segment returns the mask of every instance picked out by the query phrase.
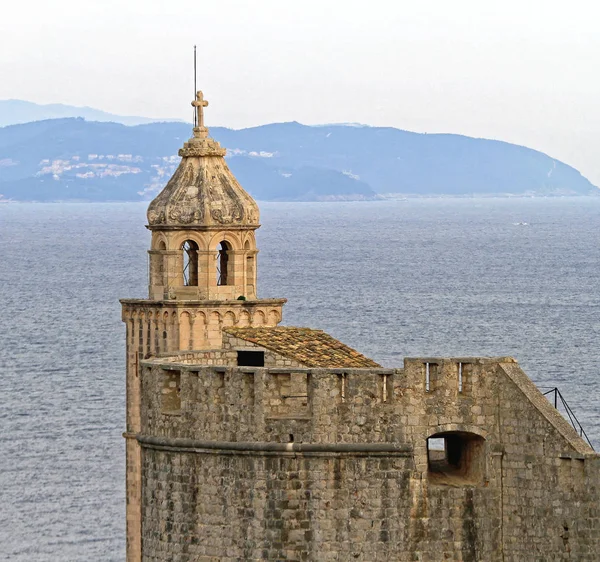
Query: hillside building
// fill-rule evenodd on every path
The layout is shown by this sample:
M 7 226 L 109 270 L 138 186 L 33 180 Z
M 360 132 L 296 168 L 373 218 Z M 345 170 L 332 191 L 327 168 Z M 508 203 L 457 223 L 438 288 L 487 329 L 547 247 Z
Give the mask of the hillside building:
M 600 559 L 600 458 L 540 392 L 511 357 L 406 358 L 402 367 L 387 369 L 319 330 L 280 326 L 285 299 L 260 299 L 257 295 L 257 253 L 255 231 L 259 226 L 259 207 L 237 182 L 224 160 L 225 150 L 209 136 L 202 119 L 206 101 L 197 93 L 198 126 L 180 151 L 181 163 L 164 189 L 148 207 L 148 227 L 152 234 L 149 256 L 149 299 L 122 300 L 122 316 L 127 328 L 127 433 L 127 562 L 305 561 L 417 561 L 510 562 L 566 560 L 596 562 Z

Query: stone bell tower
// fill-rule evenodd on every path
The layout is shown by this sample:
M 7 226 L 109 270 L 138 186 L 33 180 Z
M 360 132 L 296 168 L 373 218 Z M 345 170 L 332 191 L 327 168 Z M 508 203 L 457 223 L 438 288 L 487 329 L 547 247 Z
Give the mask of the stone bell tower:
M 182 161 L 174 175 L 160 194 L 151 203 L 148 210 L 148 228 L 153 232 L 150 254 L 150 299 L 216 300 L 256 300 L 256 244 L 254 232 L 259 226 L 259 209 L 252 197 L 244 191 L 229 169 L 224 159 L 226 151 L 208 135 L 208 129 L 204 127 L 203 110 L 209 103 L 203 99 L 202 91 L 198 93 L 193 105 L 197 108 L 199 126 L 194 129 L 194 135 L 179 152 Z
M 136 438 L 140 431 L 140 361 L 151 356 L 167 356 L 172 353 L 222 348 L 222 329 L 228 327 L 275 327 L 281 320 L 284 299 L 258 299 L 256 290 L 257 268 L 257 252 L 255 231 L 259 226 L 259 210 L 255 201 L 240 185 L 229 169 L 224 158 L 226 150 L 210 137 L 204 123 L 204 109 L 208 104 L 200 90 L 192 104 L 196 109 L 198 126 L 193 129 L 193 137 L 178 151 L 182 159 L 173 176 L 158 196 L 150 203 L 147 215 L 151 238 L 149 277 L 149 299 L 122 299 L 122 319 L 127 325 L 127 429 L 126 434 L 127 562 L 141 561 L 141 500 L 142 488 L 141 471 L 142 451 Z

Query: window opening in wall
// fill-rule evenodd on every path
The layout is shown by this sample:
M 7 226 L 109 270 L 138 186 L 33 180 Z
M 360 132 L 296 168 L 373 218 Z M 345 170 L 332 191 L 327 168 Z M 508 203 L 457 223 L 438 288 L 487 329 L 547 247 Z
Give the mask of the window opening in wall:
M 390 403 L 393 399 L 393 376 L 389 374 L 385 373 L 380 375 L 378 385 L 380 385 L 378 390 L 379 396 L 379 400 L 383 403 Z
M 463 366 L 462 362 L 459 362 L 458 367 L 458 392 L 461 393 L 463 392 L 463 375 L 462 366 Z
M 264 360 L 265 360 L 263 351 L 237 351 L 237 366 L 243 366 L 264 367 Z
M 231 249 L 230 243 L 223 241 L 217 247 L 218 254 L 217 255 L 217 285 L 222 286 L 229 284 L 230 277 L 229 273 L 229 252 Z
M 339 394 L 338 395 L 338 399 L 340 403 L 346 403 L 347 379 L 347 373 L 339 373 L 337 374 Z
M 461 363 L 460 368 L 462 387 L 463 388 L 458 391 L 465 395 L 470 395 L 472 390 L 473 370 L 473 363 Z
M 425 371 L 425 391 L 429 392 L 434 390 L 438 373 L 437 369 L 439 364 L 435 363 L 426 362 L 424 363 Z
M 428 475 L 434 482 L 442 484 L 475 483 L 482 479 L 484 466 L 484 446 L 485 440 L 480 436 L 466 432 L 443 432 L 431 436 L 427 439 Z
M 159 279 L 162 284 L 163 280 L 165 269 L 164 263 L 165 257 L 164 255 L 159 255 L 158 258 L 159 258 L 158 263 L 158 267 Z M 161 251 L 166 251 L 166 245 L 164 241 L 160 241 L 158 246 L 158 250 Z
M 429 461 L 441 460 L 445 458 L 446 446 L 444 438 L 440 437 L 430 437 L 428 441 Z
M 198 247 L 197 243 L 191 240 L 187 240 L 182 244 L 183 256 L 183 276 L 184 286 L 198 286 Z

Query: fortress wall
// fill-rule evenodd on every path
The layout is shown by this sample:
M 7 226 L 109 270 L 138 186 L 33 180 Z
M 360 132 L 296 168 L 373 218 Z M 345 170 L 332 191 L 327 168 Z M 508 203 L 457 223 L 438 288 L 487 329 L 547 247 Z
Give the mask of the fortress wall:
M 383 402 L 382 384 L 385 378 L 390 384 L 392 371 L 382 369 L 380 374 L 366 370 L 339 370 L 307 369 L 283 367 L 259 368 L 228 366 L 193 366 L 182 363 L 169 364 L 161 359 L 143 363 L 141 382 L 142 390 L 142 434 L 193 439 L 199 435 L 214 440 L 288 442 L 291 434 L 297 442 L 329 443 L 378 442 L 404 441 L 402 434 L 398 432 L 400 418 L 395 413 L 393 402 Z M 205 352 L 211 357 L 216 353 L 228 354 L 226 352 Z M 343 399 L 342 383 L 346 386 Z M 206 362 L 219 360 L 209 357 Z M 390 385 L 389 396 L 394 393 Z M 173 403 L 171 395 L 177 395 Z M 197 352 L 196 358 L 204 352 Z
M 235 352 L 211 350 L 179 355 L 180 363 L 173 363 L 177 358 L 162 358 L 144 363 L 142 382 L 145 412 L 160 413 L 166 372 L 177 371 L 181 375 L 179 421 L 169 420 L 169 428 L 177 426 L 177 437 L 195 438 L 200 427 L 205 438 L 223 440 L 223 425 L 226 419 L 229 433 L 242 434 L 246 431 L 240 419 L 240 411 L 252 411 L 259 425 L 251 428 L 251 440 L 288 442 L 289 427 L 302 428 L 296 441 L 333 443 L 372 442 L 413 442 L 419 451 L 419 465 L 426 465 L 426 439 L 434 432 L 456 430 L 477 432 L 485 438 L 496 428 L 497 404 L 489 399 L 495 392 L 496 378 L 494 374 L 497 363 L 490 361 L 473 362 L 470 374 L 469 390 L 459 397 L 455 379 L 458 361 L 438 359 L 439 369 L 429 391 L 424 388 L 423 360 L 407 360 L 405 369 L 308 369 L 290 365 L 288 360 L 266 350 L 264 363 L 272 363 L 273 367 L 235 367 Z M 165 435 L 160 415 L 153 415 L 143 433 Z M 256 433 L 267 421 L 271 429 L 262 434 Z M 209 364 L 221 362 L 219 367 Z
M 356 560 L 366 562 L 397 560 L 429 560 L 499 561 L 498 535 L 489 516 L 490 491 L 454 488 L 444 495 L 427 497 L 422 480 L 415 478 L 410 456 L 306 455 L 270 456 L 266 454 L 239 455 L 196 453 L 174 453 L 147 448 L 144 452 L 144 513 L 143 544 L 145 561 L 167 561 L 302 560 L 323 561 Z
M 481 468 L 478 478 L 483 482 L 491 478 L 489 462 L 492 444 L 497 441 L 497 426 L 498 416 L 497 389 L 500 380 L 497 374 L 498 359 L 476 358 L 411 358 L 405 360 L 403 386 L 400 390 L 404 415 L 406 438 L 414 444 L 416 466 L 422 470 L 426 470 L 428 465 L 427 438 L 439 433 L 452 432 L 461 432 L 481 436 L 484 449 L 480 455 L 488 461 Z
M 597 560 L 600 552 L 600 458 L 590 451 L 582 454 L 575 433 L 571 428 L 571 440 L 567 440 L 556 427 L 552 425 L 542 411 L 535 408 L 526 400 L 520 387 L 507 377 L 502 377 L 503 384 L 498 385 L 498 438 L 504 454 L 498 458 L 502 473 L 503 520 L 506 561 L 547 560 L 550 552 L 556 560 Z M 555 410 L 550 405 L 550 412 L 555 415 Z
M 421 552 L 421 560 L 503 561 L 562 560 L 596 561 L 600 550 L 599 459 L 555 417 L 556 413 L 511 359 L 407 359 L 403 370 L 363 370 L 206 367 L 173 364 L 164 370 L 156 360 L 144 363 L 142 377 L 142 434 L 160 438 L 154 442 L 141 440 L 143 451 L 144 560 L 366 560 L 414 560 L 412 553 Z M 436 473 L 426 438 L 441 434 L 452 436 L 445 446 L 461 446 L 466 465 Z M 179 410 L 162 414 L 164 385 L 169 376 L 178 376 Z M 351 447 L 333 453 L 331 447 Z M 464 368 L 459 386 L 459 364 Z M 310 444 L 317 452 L 301 449 Z M 197 440 L 196 444 L 172 439 Z

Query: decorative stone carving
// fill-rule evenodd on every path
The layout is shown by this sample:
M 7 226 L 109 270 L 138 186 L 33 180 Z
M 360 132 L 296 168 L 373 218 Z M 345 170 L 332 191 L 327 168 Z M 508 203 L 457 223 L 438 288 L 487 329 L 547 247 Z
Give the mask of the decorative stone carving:
M 148 212 L 148 220 L 150 225 L 154 225 L 163 224 L 165 221 L 165 215 L 164 211 L 160 211 L 150 210 Z
M 150 203 L 147 216 L 150 227 L 196 226 L 201 227 L 236 225 L 257 228 L 259 224 L 259 211 L 256 202 L 240 185 L 229 169 L 224 159 L 226 151 L 218 142 L 208 136 L 208 130 L 204 125 L 204 108 L 209 105 L 199 90 L 196 99 L 192 104 L 198 112 L 198 126 L 193 131 L 193 137 L 186 142 L 179 152 L 182 160 L 174 174 L 160 194 Z

